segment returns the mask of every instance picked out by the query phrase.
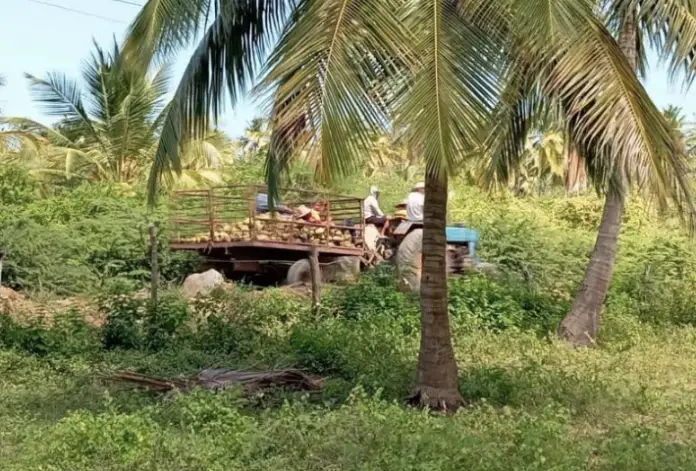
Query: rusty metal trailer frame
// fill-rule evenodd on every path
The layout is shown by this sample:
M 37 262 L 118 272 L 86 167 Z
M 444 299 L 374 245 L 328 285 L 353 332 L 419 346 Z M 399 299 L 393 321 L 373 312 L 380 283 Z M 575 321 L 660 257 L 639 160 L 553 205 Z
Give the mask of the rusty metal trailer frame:
M 364 223 L 361 198 L 322 192 L 283 188 L 279 190 L 284 204 L 293 206 L 321 204 L 320 214 L 322 222 L 311 222 L 294 219 L 281 219 L 275 212 L 269 217 L 260 217 L 256 213 L 256 194 L 266 192 L 266 185 L 229 185 L 213 187 L 205 190 L 182 190 L 174 193 L 170 209 L 172 235 L 169 245 L 171 249 L 195 251 L 207 258 L 211 264 L 222 264 L 223 271 L 242 273 L 262 273 L 273 265 L 281 277 L 285 270 L 277 266 L 289 265 L 308 256 L 311 250 L 316 247 L 321 262 L 326 263 L 340 257 L 359 257 L 365 265 L 371 258 L 364 241 Z M 227 235 L 217 231 L 220 227 L 241 222 L 249 224 L 249 236 L 239 240 L 231 240 Z M 292 235 L 301 232 L 303 228 L 324 228 L 326 239 L 312 241 L 295 239 Z M 259 240 L 257 221 L 275 230 L 284 239 Z M 342 246 L 330 237 L 331 232 L 351 235 L 350 246 Z M 334 223 L 334 219 L 343 220 L 340 224 Z

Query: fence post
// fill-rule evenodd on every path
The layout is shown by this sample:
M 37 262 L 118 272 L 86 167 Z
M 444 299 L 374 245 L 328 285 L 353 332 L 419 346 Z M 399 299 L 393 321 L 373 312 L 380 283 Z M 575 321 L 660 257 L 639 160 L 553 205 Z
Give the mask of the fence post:
M 155 223 L 150 223 L 148 227 L 150 246 L 151 282 L 151 306 L 153 310 L 157 308 L 157 303 L 159 280 L 158 246 L 157 237 L 157 227 Z
M 2 276 L 3 262 L 5 253 L 4 249 L 0 247 L 0 299 L 2 296 Z
M 312 315 L 318 315 L 320 307 L 321 297 L 321 274 L 318 256 L 318 249 L 314 245 L 311 249 L 309 259 L 311 276 L 312 292 Z

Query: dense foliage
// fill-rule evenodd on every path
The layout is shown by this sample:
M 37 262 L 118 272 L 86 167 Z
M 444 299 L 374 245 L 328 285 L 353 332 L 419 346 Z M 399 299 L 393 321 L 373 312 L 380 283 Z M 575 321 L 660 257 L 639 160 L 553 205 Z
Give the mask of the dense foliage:
M 676 107 L 659 114 L 630 69 L 645 69 L 644 40 L 691 80 L 696 29 L 688 27 L 693 13 L 666 0 L 647 7 L 622 0 L 596 8 L 592 2 L 476 1 L 470 4 L 434 0 L 354 2 L 328 0 L 248 2 L 152 0 L 138 14 L 123 45 L 107 51 L 97 45 L 78 82 L 54 71 L 41 78 L 27 75 L 35 100 L 60 121 L 49 126 L 20 117 L 0 120 L 0 245 L 5 253 L 2 283 L 19 292 L 0 290 L 0 462 L 5 470 L 170 469 L 540 469 L 584 470 L 691 469 L 696 467 L 693 384 L 696 307 L 696 244 L 684 234 L 670 209 L 633 194 L 629 205 L 608 203 L 619 196 L 610 192 L 605 204 L 622 223 L 620 251 L 607 300 L 604 287 L 593 312 L 604 304 L 600 337 L 581 329 L 576 333 L 597 348 L 575 352 L 556 342 L 553 334 L 581 282 L 604 201 L 586 193 L 588 184 L 630 190 L 623 180 L 641 182 L 661 204 L 670 195 L 683 210 L 689 204 L 687 170 L 695 136 Z M 310 188 L 341 175 L 333 191 L 362 194 L 372 182 L 381 185 L 385 209 L 403 197 L 409 183 L 424 176 L 434 210 L 426 219 L 426 261 L 444 247 L 427 240 L 445 225 L 447 185 L 436 177 L 449 174 L 449 217 L 482 232 L 478 255 L 497 270 L 446 280 L 427 268 L 424 278 L 440 282 L 417 297 L 397 292 L 392 268 L 379 265 L 351 285 L 327 287 L 319 310 L 310 310 L 307 297 L 293 290 L 226 286 L 201 299 L 182 299 L 176 284 L 201 266 L 197 257 L 168 250 L 167 193 L 158 180 L 181 186 L 268 181 L 272 193 L 280 175 L 287 185 Z M 167 397 L 122 389 L 103 379 L 109 371 L 124 369 L 165 376 L 188 374 L 209 365 L 261 370 L 293 365 L 326 378 L 325 387 L 314 394 L 280 390 L 176 393 Z M 266 72 L 258 90 L 270 93 L 272 124 L 258 119 L 238 141 L 210 128 L 228 91 L 233 103 L 260 69 Z M 169 104 L 166 69 L 158 62 L 195 40 L 201 40 Z M 146 226 L 158 224 L 162 289 L 156 306 L 148 298 L 150 263 Z M 460 405 L 459 391 L 470 407 L 449 418 L 404 407 L 400 402 L 415 386 L 421 404 L 446 409 Z M 161 207 L 144 208 L 146 175 L 151 204 L 159 187 Z M 480 192 L 479 183 L 511 190 L 495 196 Z M 439 390 L 456 393 L 451 402 L 427 399 Z M 584 281 L 610 278 L 606 269 L 587 274 Z M 442 383 L 423 381 L 424 372 L 444 379 Z M 610 230 L 600 230 L 599 241 L 612 239 Z M 451 356 L 449 320 L 456 350 Z M 602 255 L 614 266 L 613 250 Z
M 498 266 L 498 275 L 461 277 L 449 281 L 449 310 L 460 373 L 459 389 L 473 407 L 447 419 L 402 407 L 401 400 L 412 388 L 420 322 L 418 300 L 397 292 L 389 266 L 365 273 L 358 283 L 326 290 L 320 314 L 313 317 L 306 297 L 280 288 L 260 292 L 243 286 L 220 291 L 202 299 L 183 300 L 173 285 L 197 268 L 197 259 L 167 250 L 166 197 L 154 211 L 145 209 L 142 186 L 126 187 L 110 182 L 60 186 L 47 198 L 25 167 L 1 166 L 0 245 L 7 249 L 2 282 L 36 300 L 74 295 L 91 300 L 86 307 L 55 308 L 49 317 L 16 309 L 0 317 L 0 419 L 8 430 L 0 435 L 0 457 L 4 469 L 230 469 L 327 469 L 423 469 L 658 469 L 693 468 L 694 403 L 689 399 L 696 318 L 696 245 L 671 215 L 658 215 L 649 202 L 636 197 L 627 208 L 618 261 L 596 350 L 576 352 L 554 342 L 552 333 L 567 310 L 581 277 L 601 214 L 602 201 L 592 195 L 573 197 L 519 197 L 485 194 L 462 179 L 452 182 L 449 219 L 477 228 L 482 234 L 477 256 Z M 328 378 L 322 392 L 309 394 L 273 390 L 249 397 L 236 390 L 213 395 L 201 391 L 164 400 L 150 394 L 125 390 L 98 379 L 103 372 L 128 369 L 161 376 L 176 376 L 212 366 L 257 369 L 294 366 Z M 154 220 L 161 226 L 160 262 L 165 290 L 155 311 L 140 289 L 150 280 L 146 224 Z M 258 181 L 263 175 L 255 145 L 224 173 L 224 179 L 240 183 Z M 369 182 L 381 186 L 385 210 L 400 200 L 408 187 L 403 175 L 371 170 Z M 362 174 L 336 184 L 335 191 L 363 195 L 369 183 Z M 315 184 L 305 166 L 298 164 L 288 178 L 304 188 Z
M 506 283 L 478 277 L 451 281 L 451 313 L 458 360 L 463 370 L 458 385 L 473 406 L 448 419 L 404 408 L 399 402 L 411 384 L 417 346 L 418 310 L 412 299 L 395 292 L 390 270 L 378 270 L 363 277 L 358 285 L 331 290 L 318 317 L 312 316 L 306 298 L 275 289 L 259 292 L 240 288 L 215 292 L 211 297 L 185 302 L 174 292 L 165 293 L 157 313 L 149 312 L 147 302 L 122 286 L 105 293 L 99 304 L 105 323 L 101 328 L 85 323 L 75 310 L 55 315 L 50 326 L 40 320 L 15 322 L 3 316 L 0 331 L 0 417 L 7 426 L 0 440 L 0 455 L 7 470 L 50 469 L 80 470 L 103 469 L 279 469 L 366 469 L 502 469 L 625 470 L 687 469 L 694 466 L 694 404 L 688 397 L 695 356 L 693 327 L 651 327 L 637 319 L 630 305 L 614 297 L 607 310 L 599 349 L 576 352 L 543 337 L 543 323 L 562 314 L 549 298 Z M 104 371 L 130 369 L 164 377 L 190 373 L 211 366 L 259 369 L 293 365 L 327 377 L 324 391 L 310 394 L 273 390 L 249 397 L 236 390 L 213 394 L 200 391 L 163 400 L 151 394 L 125 391 L 97 378 Z

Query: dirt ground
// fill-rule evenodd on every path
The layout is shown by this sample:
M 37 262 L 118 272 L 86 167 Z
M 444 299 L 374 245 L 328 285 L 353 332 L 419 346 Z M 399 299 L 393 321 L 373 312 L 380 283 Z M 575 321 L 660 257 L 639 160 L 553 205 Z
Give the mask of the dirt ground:
M 85 315 L 87 321 L 95 325 L 101 325 L 102 320 L 94 303 L 88 299 L 83 297 L 74 297 L 62 299 L 54 299 L 43 301 L 39 301 L 31 299 L 21 293 L 6 287 L 0 287 L 0 314 L 4 314 L 9 315 L 17 321 L 25 321 L 40 318 L 50 325 L 53 314 L 60 312 L 64 312 L 70 309 L 75 309 Z

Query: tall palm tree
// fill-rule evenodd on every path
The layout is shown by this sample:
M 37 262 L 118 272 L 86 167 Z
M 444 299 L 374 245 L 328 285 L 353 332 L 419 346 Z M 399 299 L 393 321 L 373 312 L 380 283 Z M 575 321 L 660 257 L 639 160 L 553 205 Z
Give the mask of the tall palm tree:
M 166 112 L 169 77 L 167 67 L 159 67 L 150 75 L 146 69 L 126 69 L 120 66 L 121 49 L 116 43 L 110 51 L 106 51 L 95 43 L 94 52 L 81 70 L 84 89 L 78 82 L 58 72 L 51 72 L 44 78 L 27 75 L 35 100 L 42 106 L 48 115 L 60 118 L 57 124 L 49 126 L 24 118 L 5 118 L 1 121 L 11 128 L 3 134 L 8 138 L 12 137 L 18 151 L 12 157 L 30 167 L 35 174 L 55 179 L 66 178 L 80 178 L 92 180 L 105 180 L 123 183 L 133 183 L 150 167 Z M 229 142 L 221 132 L 204 134 L 200 140 L 183 143 L 184 170 L 178 183 L 187 187 L 202 181 L 220 181 L 218 170 L 228 157 L 222 150 Z
M 126 49 L 131 61 L 149 61 L 156 52 L 168 54 L 191 42 L 197 33 L 206 28 L 177 89 L 162 136 L 150 180 L 153 189 L 163 174 L 180 169 L 179 138 L 206 128 L 209 119 L 215 119 L 224 96 L 224 86 L 233 101 L 263 65 L 266 72 L 261 90 L 271 96 L 272 132 L 267 169 L 271 190 L 278 176 L 301 148 L 313 164 L 319 178 L 327 180 L 356 170 L 368 153 L 372 137 L 394 124 L 405 127 L 425 163 L 425 195 L 421 297 L 421 340 L 413 402 L 437 408 L 450 410 L 462 404 L 448 319 L 445 250 L 448 177 L 455 174 L 464 160 L 475 153 L 492 122 L 502 131 L 490 134 L 493 156 L 489 167 L 502 173 L 521 153 L 521 142 L 535 123 L 530 118 L 541 96 L 559 102 L 572 125 L 571 134 L 587 154 L 608 168 L 620 164 L 623 155 L 638 149 L 651 159 L 649 164 L 666 172 L 680 166 L 666 124 L 645 93 L 615 41 L 595 15 L 593 5 L 584 0 L 382 0 L 377 2 L 344 0 L 149 0 L 132 26 Z M 264 53 L 278 32 L 283 35 L 267 61 Z M 208 13 L 214 12 L 208 27 Z
M 664 176 L 656 176 L 660 169 L 651 169 L 645 162 L 645 149 L 627 148 L 622 157 L 622 161 L 607 170 L 608 183 L 604 208 L 594 249 L 570 311 L 559 325 L 559 336 L 575 347 L 594 343 L 598 332 L 600 310 L 605 300 L 611 279 L 617 250 L 626 194 L 630 179 L 630 169 L 639 169 L 638 180 L 647 181 L 659 193 L 664 190 Z M 691 2 L 676 0 L 615 0 L 609 6 L 607 13 L 613 25 L 617 28 L 619 45 L 631 68 L 639 74 L 645 70 L 644 40 L 649 39 L 660 48 L 663 56 L 669 59 L 673 72 L 686 65 L 687 77 L 693 77 L 693 56 L 696 45 L 696 6 Z M 683 190 L 681 202 L 688 202 L 688 209 L 693 214 L 694 210 L 688 185 L 685 180 L 686 166 L 682 160 L 679 170 L 670 177 Z M 682 155 L 686 153 L 680 138 L 672 130 L 674 125 L 665 120 L 670 131 L 674 149 Z
M 166 104 L 169 80 L 166 67 L 161 68 L 150 76 L 143 70 L 135 72 L 126 72 L 115 67 L 120 55 L 120 48 L 115 43 L 111 51 L 106 51 L 95 43 L 94 52 L 84 66 L 82 72 L 83 89 L 79 83 L 59 72 L 51 72 L 43 79 L 26 73 L 35 100 L 42 106 L 46 114 L 61 119 L 53 128 L 25 118 L 7 118 L 3 121 L 19 131 L 31 133 L 42 138 L 51 145 L 48 163 L 54 170 L 63 169 L 66 177 L 81 176 L 94 180 L 133 181 L 147 157 L 144 153 L 156 140 L 162 114 Z
M 531 194 L 540 194 L 551 188 L 563 186 L 566 174 L 568 155 L 566 141 L 562 132 L 555 129 L 551 128 L 540 131 L 533 131 L 528 137 L 524 147 L 524 154 L 521 159 L 521 167 L 513 171 L 510 186 L 513 192 L 520 195 Z
M 244 157 L 253 159 L 266 152 L 270 141 L 270 131 L 268 121 L 260 118 L 255 118 L 245 130 L 244 135 L 240 138 L 241 152 Z

